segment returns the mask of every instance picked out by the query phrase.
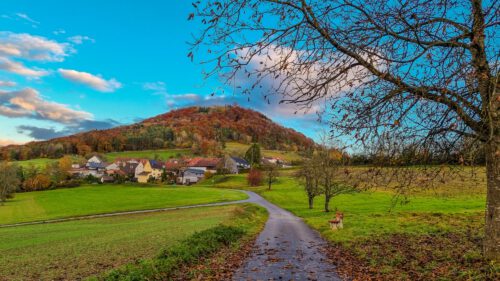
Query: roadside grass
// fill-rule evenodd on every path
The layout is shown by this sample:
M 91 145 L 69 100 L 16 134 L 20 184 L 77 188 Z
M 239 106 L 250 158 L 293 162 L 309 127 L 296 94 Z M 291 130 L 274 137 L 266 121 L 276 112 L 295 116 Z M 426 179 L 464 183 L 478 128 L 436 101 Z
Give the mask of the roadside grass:
M 136 263 L 141 260 L 155 258 L 163 248 L 174 247 L 182 240 L 196 232 L 205 230 L 221 224 L 232 224 L 235 220 L 250 228 L 261 222 L 262 210 L 258 210 L 252 206 L 229 205 L 225 206 L 208 207 L 143 214 L 138 214 L 49 224 L 4 228 L 0 228 L 0 280 L 80 280 L 131 263 Z M 253 219 L 259 217 L 261 221 Z
M 149 150 L 135 151 L 113 152 L 104 154 L 105 158 L 109 161 L 114 161 L 115 159 L 120 157 L 125 158 L 141 158 L 154 159 L 155 156 L 162 160 L 168 160 L 169 158 L 178 157 L 191 154 L 191 149 L 163 149 L 161 150 Z
M 295 161 L 299 161 L 303 159 L 297 152 L 293 151 L 268 150 L 262 149 L 261 152 L 262 156 L 267 157 L 277 157 L 289 162 Z M 225 152 L 231 155 L 238 155 L 243 156 L 248 149 L 250 145 L 248 144 L 244 144 L 233 142 L 226 142 Z
M 224 221 L 217 226 L 195 233 L 176 244 L 165 248 L 154 258 L 139 261 L 114 270 L 103 275 L 90 279 L 94 280 L 200 280 L 201 275 L 204 280 L 213 279 L 217 269 L 212 269 L 205 266 L 209 261 L 216 256 L 217 252 L 224 252 L 227 256 L 228 250 L 232 253 L 239 251 L 240 247 L 246 243 L 258 234 L 267 220 L 267 212 L 262 208 L 255 205 L 247 204 L 238 206 L 234 206 L 234 215 L 233 219 Z
M 406 204 L 400 203 L 394 204 L 394 193 L 389 188 L 381 187 L 358 193 L 341 195 L 333 198 L 330 204 L 331 213 L 323 212 L 324 199 L 320 196 L 315 199 L 315 209 L 308 209 L 306 193 L 295 178 L 283 173 L 268 191 L 266 186 L 248 187 L 245 174 L 216 177 L 213 182 L 204 182 L 205 186 L 253 190 L 271 202 L 303 218 L 306 223 L 320 232 L 323 237 L 331 242 L 335 250 L 332 258 L 340 262 L 338 269 L 352 278 L 362 280 L 373 278 L 377 280 L 493 280 L 500 277 L 500 268 L 488 264 L 481 256 L 481 243 L 483 235 L 486 184 L 484 180 L 465 180 L 454 178 L 431 189 L 413 193 Z M 336 231 L 330 230 L 328 221 L 334 217 L 336 209 L 344 213 L 344 229 Z M 353 256 L 350 260 L 346 256 Z M 484 170 L 479 175 L 484 175 Z
M 172 207 L 247 199 L 247 194 L 236 191 L 198 187 L 144 185 L 144 186 L 129 184 L 117 185 L 109 184 L 101 185 L 87 185 L 76 188 L 58 189 L 54 190 L 20 193 L 0 207 L 0 224 L 8 224 L 86 215 L 123 211 L 139 210 Z

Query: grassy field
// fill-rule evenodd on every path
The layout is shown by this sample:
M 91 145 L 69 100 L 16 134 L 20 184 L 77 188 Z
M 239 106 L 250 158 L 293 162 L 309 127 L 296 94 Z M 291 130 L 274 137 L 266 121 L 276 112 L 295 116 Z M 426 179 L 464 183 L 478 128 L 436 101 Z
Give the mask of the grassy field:
M 158 255 L 161 249 L 175 245 L 196 231 L 201 231 L 222 224 L 237 224 L 256 231 L 265 220 L 265 212 L 255 207 L 230 205 L 232 206 L 208 207 L 164 212 L 149 214 L 142 214 L 93 219 L 69 222 L 8 228 L 0 229 L 0 280 L 75 280 L 101 273 L 128 263 L 135 263 L 142 259 L 149 259 Z
M 43 158 L 39 158 L 37 159 L 26 160 L 20 161 L 15 161 L 11 162 L 23 167 L 26 167 L 33 166 L 37 168 L 45 168 L 46 165 L 49 164 L 53 163 L 59 160 L 55 159 Z
M 291 151 L 268 150 L 262 149 L 261 152 L 263 157 L 277 157 L 282 159 L 288 162 L 301 160 L 302 158 L 297 152 Z M 225 152 L 231 155 L 238 155 L 243 156 L 248 149 L 250 145 L 232 142 L 228 142 L 226 145 Z
M 333 258 L 340 260 L 339 268 L 352 278 L 363 280 L 374 276 L 382 280 L 477 280 L 483 280 L 496 276 L 500 277 L 497 267 L 492 268 L 481 257 L 482 230 L 484 226 L 485 192 L 486 188 L 484 179 L 460 181 L 457 177 L 430 190 L 426 190 L 411 196 L 406 204 L 393 204 L 394 193 L 383 187 L 359 193 L 337 196 L 330 202 L 331 209 L 337 209 L 344 213 L 344 229 L 335 232 L 329 229 L 328 220 L 333 219 L 334 213 L 325 213 L 323 209 L 324 199 L 320 196 L 315 199 L 315 209 L 308 209 L 306 194 L 302 187 L 290 175 L 291 171 L 283 171 L 280 177 L 269 192 L 266 187 L 248 187 L 245 174 L 215 178 L 215 184 L 206 181 L 205 186 L 246 189 L 256 191 L 265 198 L 303 218 L 305 222 L 318 231 L 337 248 Z M 485 175 L 483 169 L 480 175 Z
M 197 204 L 245 199 L 246 195 L 240 192 L 228 190 L 214 189 L 200 187 L 162 186 L 145 186 L 141 187 L 132 185 L 89 185 L 76 188 L 23 193 L 16 194 L 15 198 L 6 202 L 0 209 L 0 224 L 5 224 L 86 215 L 122 211 L 147 209 Z
M 154 150 L 132 151 L 116 152 L 106 153 L 105 156 L 108 161 L 112 161 L 118 157 L 129 158 L 143 158 L 152 159 L 157 158 L 162 160 L 166 160 L 170 158 L 184 156 L 182 155 L 187 155 L 191 154 L 191 149 L 168 149 L 166 150 Z

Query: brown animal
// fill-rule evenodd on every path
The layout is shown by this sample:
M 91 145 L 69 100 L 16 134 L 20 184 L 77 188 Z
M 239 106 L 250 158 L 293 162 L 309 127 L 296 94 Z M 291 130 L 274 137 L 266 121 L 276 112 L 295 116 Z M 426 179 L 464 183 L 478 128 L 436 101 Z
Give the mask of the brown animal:
M 344 228 L 343 227 L 343 213 L 339 212 L 336 212 L 336 214 L 335 219 L 329 221 L 330 227 L 332 230 L 336 230 Z

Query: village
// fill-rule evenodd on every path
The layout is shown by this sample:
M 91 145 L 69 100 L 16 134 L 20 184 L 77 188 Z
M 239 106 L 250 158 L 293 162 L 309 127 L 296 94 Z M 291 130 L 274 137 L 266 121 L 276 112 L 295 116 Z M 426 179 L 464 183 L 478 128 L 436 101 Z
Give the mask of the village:
M 164 161 L 160 160 L 137 158 L 118 158 L 110 162 L 106 162 L 103 156 L 93 155 L 84 164 L 78 163 L 73 163 L 69 172 L 73 178 L 94 178 L 101 183 L 110 183 L 128 181 L 142 183 L 156 183 L 161 182 L 171 184 L 189 185 L 194 184 L 205 178 L 208 178 L 215 174 L 235 174 L 246 172 L 251 168 L 251 164 L 246 160 L 240 157 L 232 156 L 225 156 L 220 158 L 210 157 L 212 158 L 202 157 L 171 159 Z M 268 157 L 262 157 L 261 164 L 270 165 L 275 165 L 281 167 L 288 167 L 288 164 L 280 158 Z

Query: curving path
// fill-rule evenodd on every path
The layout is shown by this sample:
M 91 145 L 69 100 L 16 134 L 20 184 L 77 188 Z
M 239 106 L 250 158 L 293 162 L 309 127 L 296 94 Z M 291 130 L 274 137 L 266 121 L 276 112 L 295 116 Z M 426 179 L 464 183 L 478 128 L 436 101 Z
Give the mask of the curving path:
M 327 280 L 342 280 L 335 271 L 335 267 L 327 258 L 322 251 L 326 243 L 318 234 L 310 228 L 299 218 L 289 212 L 282 209 L 272 204 L 258 195 L 252 192 L 244 191 L 251 197 L 245 201 L 258 204 L 266 208 L 269 213 L 269 219 L 266 224 L 264 229 L 257 239 L 253 252 L 249 258 L 240 269 L 239 268 L 233 277 L 233 280 Z

